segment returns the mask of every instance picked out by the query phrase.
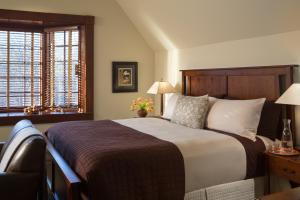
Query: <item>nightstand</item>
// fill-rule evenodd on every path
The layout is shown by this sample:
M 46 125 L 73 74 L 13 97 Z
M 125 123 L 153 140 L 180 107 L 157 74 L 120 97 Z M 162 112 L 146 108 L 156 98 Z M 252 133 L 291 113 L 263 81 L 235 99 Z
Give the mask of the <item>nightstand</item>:
M 293 189 L 287 190 L 282 192 L 276 193 L 262 197 L 262 198 L 259 199 L 262 200 L 299 200 L 300 196 L 300 188 L 295 188 Z
M 276 175 L 280 177 L 288 179 L 291 183 L 292 186 L 296 186 L 296 185 L 300 184 L 300 157 L 299 155 L 295 156 L 284 156 L 276 155 L 268 152 L 264 154 L 266 155 L 267 176 L 266 187 L 267 193 L 269 193 L 270 189 L 270 175 L 271 173 Z

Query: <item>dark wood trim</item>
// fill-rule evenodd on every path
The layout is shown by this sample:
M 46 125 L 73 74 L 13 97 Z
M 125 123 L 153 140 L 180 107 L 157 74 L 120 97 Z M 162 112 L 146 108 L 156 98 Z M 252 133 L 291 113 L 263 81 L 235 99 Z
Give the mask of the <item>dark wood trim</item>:
M 93 103 L 94 97 L 94 25 L 88 24 L 86 24 L 84 28 L 85 28 L 85 43 L 83 43 L 85 46 L 85 56 L 84 54 L 85 60 L 86 78 L 86 110 L 84 111 L 93 113 L 94 107 L 94 101 Z
M 44 32 L 50 32 L 61 31 L 65 31 L 78 30 L 78 26 L 64 26 L 60 27 L 54 27 L 46 28 L 45 27 Z
M 6 23 L 0 22 L 0 30 L 5 31 L 17 31 L 21 32 L 25 31 L 36 32 L 42 33 L 44 28 L 39 25 L 22 24 L 10 23 Z
M 288 64 L 284 65 L 276 65 L 256 66 L 252 66 L 234 67 L 227 67 L 213 68 L 209 68 L 201 67 L 201 69 L 182 69 L 178 71 L 184 72 L 193 71 L 191 72 L 198 71 L 219 71 L 226 70 L 228 71 L 233 70 L 237 70 L 242 69 L 240 70 L 255 69 L 270 69 L 270 67 L 275 68 L 295 67 L 299 67 L 299 65 L 298 64 Z
M 56 26 L 75 25 L 94 24 L 95 20 L 93 16 L 81 15 L 68 14 L 48 13 L 39 12 L 25 11 L 10 10 L 4 9 L 0 9 L 0 19 L 7 20 L 12 20 L 16 23 L 23 23 L 23 24 L 35 22 L 35 24 L 39 24 L 42 26 Z
M 13 125 L 17 123 L 19 121 L 23 119 L 27 119 L 31 121 L 36 124 L 47 123 L 54 123 L 66 121 L 87 120 L 92 120 L 93 118 L 93 114 L 91 113 L 55 113 L 39 114 L 35 114 L 27 115 L 23 113 L 0 113 L 0 126 Z

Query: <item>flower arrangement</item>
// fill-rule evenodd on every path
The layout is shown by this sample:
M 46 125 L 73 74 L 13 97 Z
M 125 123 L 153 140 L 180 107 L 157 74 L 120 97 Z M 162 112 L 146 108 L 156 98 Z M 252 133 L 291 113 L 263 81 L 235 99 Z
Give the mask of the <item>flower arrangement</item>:
M 39 112 L 40 110 L 41 112 L 41 108 L 37 106 L 33 105 L 34 106 L 31 106 L 24 108 L 24 113 L 27 114 L 38 114 Z
M 132 101 L 132 103 L 130 107 L 130 110 L 133 111 L 137 110 L 140 117 L 144 117 L 146 116 L 148 112 L 152 112 L 154 110 L 153 101 L 151 98 L 144 98 L 140 97 Z

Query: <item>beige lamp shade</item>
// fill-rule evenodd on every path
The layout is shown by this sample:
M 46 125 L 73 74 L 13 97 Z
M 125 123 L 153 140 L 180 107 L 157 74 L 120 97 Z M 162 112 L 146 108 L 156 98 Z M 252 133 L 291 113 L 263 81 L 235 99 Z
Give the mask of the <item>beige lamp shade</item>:
M 300 84 L 298 83 L 294 83 L 281 95 L 275 103 L 281 104 L 296 105 L 300 105 Z
M 175 93 L 176 91 L 176 90 L 169 82 L 165 81 L 156 81 L 150 88 L 147 92 L 149 94 L 160 94 L 171 93 Z

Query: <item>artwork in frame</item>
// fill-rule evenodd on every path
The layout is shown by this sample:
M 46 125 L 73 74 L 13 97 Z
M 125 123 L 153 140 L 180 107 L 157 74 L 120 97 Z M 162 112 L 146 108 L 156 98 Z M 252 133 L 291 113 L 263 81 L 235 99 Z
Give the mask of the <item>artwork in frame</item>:
M 113 62 L 112 65 L 112 93 L 129 92 L 137 92 L 138 90 L 138 63 L 136 62 Z

